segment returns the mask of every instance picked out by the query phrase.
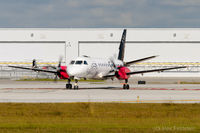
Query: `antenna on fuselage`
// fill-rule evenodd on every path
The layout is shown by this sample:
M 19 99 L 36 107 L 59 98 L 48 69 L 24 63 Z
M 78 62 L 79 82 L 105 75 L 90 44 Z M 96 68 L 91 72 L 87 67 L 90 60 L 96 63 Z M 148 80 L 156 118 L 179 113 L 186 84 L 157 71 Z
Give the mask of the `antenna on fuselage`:
M 124 29 L 121 40 L 120 44 L 119 49 L 118 59 L 122 61 L 124 60 L 125 44 L 126 40 L 126 31 L 128 30 Z

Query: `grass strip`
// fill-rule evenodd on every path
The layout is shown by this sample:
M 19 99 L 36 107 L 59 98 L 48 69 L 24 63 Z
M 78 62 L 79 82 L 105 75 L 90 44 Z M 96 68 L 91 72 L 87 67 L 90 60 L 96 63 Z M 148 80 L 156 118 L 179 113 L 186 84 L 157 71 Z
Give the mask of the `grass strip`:
M 180 82 L 180 84 L 200 84 L 200 82 Z
M 47 133 L 66 132 L 84 132 L 82 133 L 89 132 L 95 133 L 110 132 L 116 132 L 120 133 L 129 132 L 200 132 L 200 104 L 140 104 L 118 103 L 34 103 L 0 103 L 0 133 L 7 132 L 5 133 L 16 132 L 27 132 L 31 133 L 40 132 Z

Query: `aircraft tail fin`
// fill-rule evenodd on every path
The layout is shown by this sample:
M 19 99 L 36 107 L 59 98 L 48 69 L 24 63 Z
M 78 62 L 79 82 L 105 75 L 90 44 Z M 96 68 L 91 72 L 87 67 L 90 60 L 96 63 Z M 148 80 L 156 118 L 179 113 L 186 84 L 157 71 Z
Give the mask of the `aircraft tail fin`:
M 122 61 L 124 60 L 125 44 L 126 40 L 126 31 L 128 30 L 124 29 L 121 40 L 120 44 L 119 49 L 118 59 Z

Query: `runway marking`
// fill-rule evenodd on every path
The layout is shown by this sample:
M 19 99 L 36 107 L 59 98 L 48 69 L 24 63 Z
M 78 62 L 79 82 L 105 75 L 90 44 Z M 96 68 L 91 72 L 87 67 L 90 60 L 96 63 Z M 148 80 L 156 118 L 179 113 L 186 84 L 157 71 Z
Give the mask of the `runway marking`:
M 184 88 L 182 89 L 168 88 L 131 88 L 131 90 L 169 90 L 182 91 L 200 91 L 200 89 L 188 89 Z

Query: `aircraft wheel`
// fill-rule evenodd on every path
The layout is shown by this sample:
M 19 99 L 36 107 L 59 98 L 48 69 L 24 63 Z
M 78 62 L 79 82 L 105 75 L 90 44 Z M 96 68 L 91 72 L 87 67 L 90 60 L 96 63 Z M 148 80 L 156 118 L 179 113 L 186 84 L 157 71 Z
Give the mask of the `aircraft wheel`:
M 74 86 L 74 90 L 78 90 L 78 86 Z
M 69 84 L 66 84 L 66 89 L 69 89 Z
M 129 84 L 124 84 L 123 87 L 123 89 L 127 89 L 128 91 L 129 87 Z
M 66 84 L 66 88 L 68 89 L 72 89 L 72 84 Z
M 69 84 L 69 89 L 72 89 L 72 84 Z
M 78 90 L 79 86 L 78 88 L 78 81 L 79 80 L 75 79 L 74 90 Z
M 126 89 L 126 84 L 123 84 L 123 89 Z
M 127 91 L 129 88 L 129 84 L 127 84 L 126 87 Z

